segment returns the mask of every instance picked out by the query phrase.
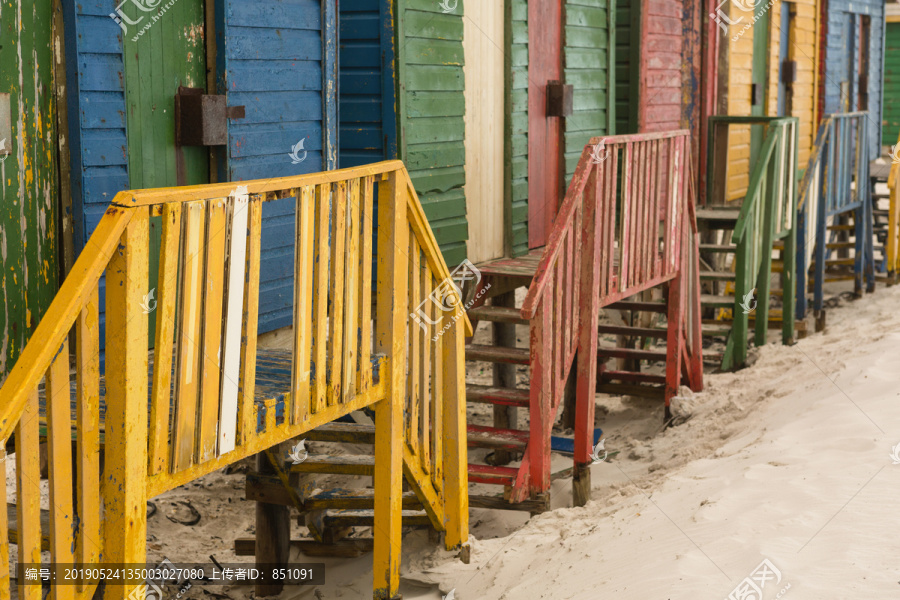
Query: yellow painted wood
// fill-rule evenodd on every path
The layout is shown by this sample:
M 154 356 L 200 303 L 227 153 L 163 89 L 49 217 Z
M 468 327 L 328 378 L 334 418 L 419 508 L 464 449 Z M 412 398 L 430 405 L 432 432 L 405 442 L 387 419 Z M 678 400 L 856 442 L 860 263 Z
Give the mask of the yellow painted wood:
M 151 474 L 165 470 L 169 459 L 169 431 L 173 346 L 176 328 L 176 294 L 178 286 L 178 266 L 182 205 L 175 203 L 167 203 L 162 206 L 162 226 L 158 282 L 156 292 L 157 301 L 156 322 L 150 429 L 150 458 L 148 467 Z
M 60 563 L 74 563 L 75 538 L 74 533 L 73 481 L 71 447 L 70 387 L 68 351 L 68 344 L 63 342 L 58 353 L 47 372 L 46 385 L 46 407 L 49 485 L 50 539 L 51 554 L 54 561 Z M 54 599 L 74 598 L 74 586 L 51 586 L 51 593 Z
M 107 210 L 91 238 L 98 240 L 87 245 L 81 253 L 31 337 L 40 343 L 28 343 L 0 390 L 0 439 L 9 439 L 27 400 L 37 387 L 59 346 L 63 343 L 88 297 L 93 291 L 103 273 L 110 255 L 116 247 L 119 237 L 126 227 L 133 212 L 112 206 Z
M 312 365 L 315 376 L 314 389 L 311 399 L 311 412 L 315 414 L 324 409 L 327 403 L 327 387 L 328 313 L 328 295 L 330 271 L 329 264 L 329 234 L 331 191 L 331 185 L 317 185 L 316 189 L 315 208 L 315 270 L 313 286 L 313 316 Z
M 445 366 L 443 362 L 443 354 L 444 334 L 440 334 L 433 344 L 432 379 L 431 418 L 430 426 L 432 439 L 431 460 L 431 471 L 433 480 L 443 487 L 443 466 L 442 459 L 443 447 L 442 440 L 443 436 L 444 388 Z M 442 321 L 435 326 L 437 331 L 442 331 L 443 327 L 446 322 L 446 317 L 442 314 Z
M 898 202 L 898 171 L 900 171 L 900 163 L 893 162 L 890 170 L 888 179 L 889 197 L 889 204 L 888 227 L 886 239 L 887 267 L 888 272 L 895 274 L 900 270 L 900 202 Z M 896 147 L 900 147 L 900 138 L 898 138 Z
M 340 400 L 343 391 L 341 387 L 343 380 L 342 376 L 344 311 L 345 296 L 344 289 L 345 253 L 347 234 L 347 182 L 342 181 L 335 184 L 333 190 L 332 207 L 330 297 L 332 305 L 331 328 L 329 337 L 328 388 L 327 401 L 329 405 Z
M 292 424 L 298 424 L 308 418 L 310 402 L 311 352 L 313 325 L 312 308 L 315 236 L 315 187 L 308 186 L 295 191 L 297 201 L 295 235 L 294 311 L 294 342 L 293 349 L 294 355 L 292 377 L 291 412 Z
M 176 340 L 176 362 L 175 411 L 171 464 L 174 471 L 186 468 L 194 462 L 195 433 L 197 429 L 197 414 L 201 376 L 200 363 L 202 325 L 203 264 L 205 253 L 205 201 L 196 201 L 185 204 L 183 210 L 183 241 L 181 253 L 181 283 L 178 308 L 178 330 Z
M 76 410 L 77 454 L 76 461 L 78 478 L 76 488 L 77 510 L 80 534 L 76 541 L 76 561 L 85 566 L 98 564 L 102 550 L 100 530 L 100 497 L 99 386 L 99 294 L 96 287 L 80 315 L 76 327 Z M 168 428 L 166 423 L 163 448 L 168 446 Z M 91 586 L 78 585 L 78 593 L 84 593 Z M 166 398 L 166 415 L 168 415 L 168 392 Z
M 408 374 L 406 379 L 407 389 L 407 408 L 405 417 L 406 437 L 407 444 L 414 455 L 418 455 L 418 431 L 417 433 L 420 396 L 420 367 L 422 356 L 423 342 L 423 327 L 427 327 L 427 307 L 430 302 L 426 302 L 424 306 L 421 304 L 425 296 L 420 288 L 421 281 L 420 274 L 420 258 L 421 252 L 415 236 L 409 236 L 408 265 L 409 297 L 410 312 L 415 314 L 416 319 L 408 318 L 408 338 L 409 342 L 408 357 Z
M 447 549 L 454 549 L 468 542 L 468 494 L 465 383 L 464 328 L 462 318 L 451 324 L 443 336 L 442 346 L 445 375 L 442 380 L 443 388 L 443 465 L 444 469 L 443 488 L 445 523 L 445 542 Z M 445 319 L 450 318 L 446 313 Z
M 106 354 L 106 378 L 105 461 L 102 490 L 105 504 L 104 531 L 104 561 L 115 564 L 142 564 L 146 562 L 146 538 L 147 412 L 148 385 L 147 376 L 148 318 L 140 307 L 148 279 L 148 209 L 136 211 L 111 258 L 106 273 L 106 323 L 107 331 Z M 130 598 L 139 583 L 135 582 L 127 585 L 106 587 L 106 597 L 115 600 Z
M 0 600 L 9 600 L 10 596 L 10 580 L 9 543 L 0 543 Z M 2 509 L 0 516 L 0 540 L 7 540 L 9 533 L 9 527 L 7 511 Z M 0 507 L 5 507 L 7 503 L 6 485 L 0 487 Z M 4 465 L 7 458 L 6 448 L 0 445 L 0 464 Z
M 246 257 L 246 279 L 244 289 L 244 312 L 242 324 L 241 370 L 239 385 L 237 442 L 241 445 L 246 445 L 256 430 L 256 414 L 254 405 L 259 294 L 262 211 L 260 196 L 251 196 L 248 206 L 248 234 Z
M 376 335 L 377 351 L 387 356 L 385 368 L 381 370 L 381 379 L 385 384 L 385 399 L 376 404 L 375 474 L 374 479 L 375 498 L 374 513 L 376 536 L 374 542 L 374 599 L 379 600 L 391 600 L 398 593 L 401 534 L 402 459 L 404 378 L 406 369 L 404 362 L 408 316 L 407 293 L 407 258 L 404 250 L 408 247 L 409 229 L 405 213 L 406 197 L 403 189 L 404 177 L 398 173 L 379 185 L 378 221 L 380 230 L 388 233 L 378 235 L 377 260 L 377 290 L 391 290 L 390 294 L 379 293 L 377 302 Z
M 359 293 L 359 259 L 360 241 L 359 237 L 360 225 L 360 179 L 351 179 L 348 183 L 348 205 L 345 275 L 344 323 L 342 349 L 343 376 L 341 385 L 345 399 L 356 394 L 356 380 L 358 349 L 358 319 L 360 298 Z
M 368 389 L 372 382 L 371 352 L 372 340 L 372 316 L 371 312 L 372 302 L 372 264 L 373 260 L 372 247 L 373 213 L 374 179 L 370 176 L 362 179 L 360 222 L 361 226 L 361 242 L 359 258 L 359 288 L 358 296 L 360 304 L 359 329 L 359 369 L 357 375 L 358 392 Z
M 424 330 L 420 328 L 421 338 L 421 358 L 418 376 L 420 394 L 418 428 L 418 445 L 420 465 L 426 473 L 431 472 L 430 457 L 430 440 L 429 429 L 431 425 L 429 409 L 432 395 L 431 380 L 431 363 L 434 344 L 430 341 L 436 333 L 436 329 L 432 324 L 438 317 L 438 312 L 442 312 L 433 300 L 426 304 L 428 316 L 428 321 Z M 434 287 L 431 272 L 427 265 L 423 265 L 419 270 L 421 294 L 423 298 L 430 298 Z
M 222 333 L 225 291 L 226 233 L 226 199 L 214 199 L 207 203 L 204 268 L 201 280 L 203 285 L 202 306 L 202 350 L 200 358 L 200 400 L 196 441 L 196 454 L 198 462 L 206 462 L 216 455 L 218 417 L 220 400 L 220 385 L 222 353 Z
M 15 430 L 17 503 L 17 546 L 18 562 L 37 563 L 41 562 L 41 542 L 40 502 L 41 498 L 39 444 L 39 404 L 36 386 L 27 397 L 20 420 Z M 26 585 L 20 580 L 18 587 L 18 597 L 23 600 L 41 600 L 42 590 L 40 586 Z

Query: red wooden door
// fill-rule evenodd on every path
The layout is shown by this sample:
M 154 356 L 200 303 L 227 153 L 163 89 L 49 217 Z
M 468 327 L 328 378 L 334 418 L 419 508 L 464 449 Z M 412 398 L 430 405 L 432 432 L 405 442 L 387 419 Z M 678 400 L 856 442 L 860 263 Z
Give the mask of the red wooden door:
M 528 0 L 529 46 L 528 131 L 528 239 L 529 249 L 545 245 L 560 201 L 562 160 L 561 148 L 562 122 L 560 118 L 547 116 L 547 81 L 562 80 L 561 48 L 562 44 L 562 0 Z

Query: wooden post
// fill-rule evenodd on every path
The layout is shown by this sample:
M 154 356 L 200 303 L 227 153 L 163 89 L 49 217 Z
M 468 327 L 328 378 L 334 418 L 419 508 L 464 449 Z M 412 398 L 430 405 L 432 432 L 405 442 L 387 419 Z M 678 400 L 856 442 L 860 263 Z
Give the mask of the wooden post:
M 461 558 L 468 564 L 468 512 L 467 447 L 466 421 L 464 328 L 462 311 L 458 311 L 458 318 L 444 334 L 441 345 L 444 374 L 442 380 L 443 390 L 442 397 L 443 403 L 442 428 L 443 432 L 442 449 L 444 504 L 445 546 L 448 550 L 462 548 Z M 445 313 L 445 319 L 450 318 L 449 313 Z
M 149 208 L 131 208 L 134 214 L 110 260 L 106 273 L 106 381 L 105 462 L 102 491 L 105 505 L 103 561 L 112 564 L 144 564 L 146 560 L 146 479 L 148 460 L 147 415 L 148 381 L 148 318 L 140 306 L 148 286 L 148 234 Z M 126 600 L 143 582 L 107 586 L 106 597 L 112 600 Z
M 596 166 L 585 187 L 586 200 L 583 209 L 581 238 L 583 242 L 579 287 L 578 346 L 576 357 L 574 461 L 573 476 L 573 505 L 582 507 L 591 499 L 590 454 L 593 448 L 594 413 L 597 378 L 597 361 L 600 273 L 602 261 L 602 227 L 607 214 L 598 214 L 600 206 L 604 208 L 614 207 L 614 203 L 607 203 L 602 194 L 608 191 L 610 174 L 603 164 Z M 614 169 L 611 175 L 613 184 L 616 176 Z
M 493 344 L 499 347 L 516 347 L 516 324 L 494 322 L 492 326 Z M 516 429 L 518 420 L 518 409 L 512 406 L 493 405 L 493 426 L 502 429 Z M 499 387 L 516 388 L 516 365 L 501 363 L 493 363 L 493 385 Z M 498 295 L 492 299 L 492 306 L 515 307 L 515 291 Z M 507 465 L 512 458 L 509 451 L 499 449 L 494 451 L 493 465 Z
M 289 559 L 291 524 L 289 507 L 281 505 L 261 502 L 256 502 L 256 524 L 255 561 L 256 565 L 287 565 Z M 256 583 L 255 591 L 256 597 L 279 595 L 283 589 L 283 583 L 278 582 Z M 265 452 L 261 452 L 256 455 L 256 464 L 257 472 L 262 475 L 278 474 Z M 271 451 L 280 459 L 282 455 L 280 445 L 276 445 Z
M 377 403 L 375 409 L 375 464 L 374 487 L 375 491 L 374 516 L 374 599 L 379 600 L 392 600 L 398 594 L 401 545 L 402 448 L 403 440 L 403 406 L 405 401 L 406 333 L 408 314 L 408 258 L 404 251 L 409 245 L 409 226 L 407 218 L 407 192 L 403 172 L 394 172 L 384 181 L 379 183 L 377 261 L 377 290 L 376 339 L 377 351 L 386 355 L 383 371 L 380 375 L 385 387 L 385 398 Z

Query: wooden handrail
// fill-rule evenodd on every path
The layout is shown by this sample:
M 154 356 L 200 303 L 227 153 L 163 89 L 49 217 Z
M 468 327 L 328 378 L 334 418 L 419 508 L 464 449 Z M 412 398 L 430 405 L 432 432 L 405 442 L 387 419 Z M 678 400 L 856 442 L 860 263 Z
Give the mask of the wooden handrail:
M 741 207 L 740 213 L 733 232 L 732 241 L 737 244 L 743 239 L 745 231 L 748 225 L 750 212 L 754 209 L 760 193 L 760 187 L 765 171 L 769 168 L 769 163 L 775 148 L 778 132 L 773 128 L 768 133 L 759 157 L 751 173 L 748 190 Z

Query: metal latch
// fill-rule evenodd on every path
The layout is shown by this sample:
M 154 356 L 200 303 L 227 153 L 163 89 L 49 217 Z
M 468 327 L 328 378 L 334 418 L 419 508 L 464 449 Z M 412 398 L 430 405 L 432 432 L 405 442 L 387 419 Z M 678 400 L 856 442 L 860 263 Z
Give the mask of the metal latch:
M 553 117 L 566 117 L 573 114 L 573 103 L 574 89 L 573 85 L 567 85 L 557 80 L 548 81 L 547 88 L 547 115 Z
M 781 77 L 781 82 L 785 84 L 793 84 L 796 80 L 796 61 L 786 60 L 782 62 Z
M 227 119 L 237 119 L 245 117 L 245 106 L 226 107 L 226 96 L 205 94 L 202 88 L 190 88 L 179 86 L 175 99 L 175 120 L 176 146 L 209 146 L 224 145 L 228 144 Z

